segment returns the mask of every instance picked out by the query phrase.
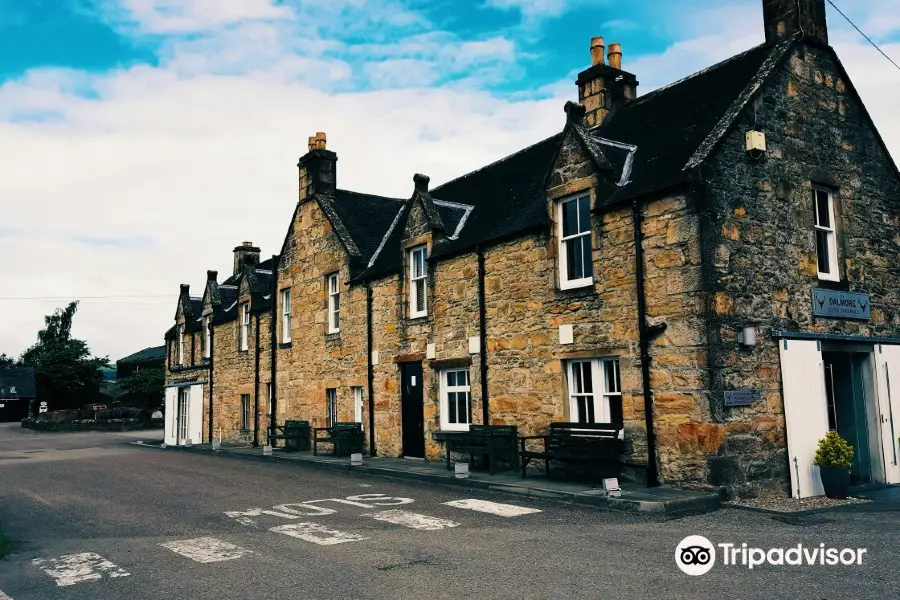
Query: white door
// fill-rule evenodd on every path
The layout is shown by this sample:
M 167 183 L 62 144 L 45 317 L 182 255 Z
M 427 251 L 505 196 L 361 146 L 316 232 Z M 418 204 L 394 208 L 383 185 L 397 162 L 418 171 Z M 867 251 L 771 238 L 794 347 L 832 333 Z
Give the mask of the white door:
M 203 385 L 194 385 L 190 387 L 189 396 L 189 407 L 188 412 L 189 416 L 188 425 L 188 438 L 195 444 L 202 443 L 202 431 L 204 408 L 204 402 Z
M 780 348 L 783 394 L 792 496 L 798 498 L 822 495 L 823 491 L 818 467 L 813 464 L 818 441 L 829 431 L 823 361 L 818 341 L 780 340 Z
M 167 387 L 165 390 L 165 407 L 164 420 L 165 424 L 164 441 L 166 445 L 176 445 L 176 432 L 177 422 L 176 417 L 177 387 Z
M 188 437 L 189 431 L 188 427 L 189 421 L 189 387 L 185 386 L 178 388 L 177 405 L 177 430 L 176 437 L 178 445 L 184 445 Z
M 881 430 L 883 460 L 885 467 L 885 479 L 887 483 L 900 483 L 900 442 L 898 438 L 900 434 L 900 346 L 880 344 L 875 347 L 876 380 L 878 392 L 878 418 Z

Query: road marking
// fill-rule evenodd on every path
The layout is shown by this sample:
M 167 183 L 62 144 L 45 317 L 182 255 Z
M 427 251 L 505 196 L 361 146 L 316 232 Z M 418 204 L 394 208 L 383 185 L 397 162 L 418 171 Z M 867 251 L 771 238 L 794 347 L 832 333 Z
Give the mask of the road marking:
M 210 563 L 237 559 L 252 552 L 233 544 L 209 537 L 202 537 L 192 539 L 163 543 L 159 545 L 199 563 Z
M 372 514 L 370 516 L 377 520 L 415 529 L 431 531 L 439 530 L 458 526 L 460 524 L 453 521 L 398 509 L 394 509 Z
M 370 538 L 360 535 L 334 530 L 317 523 L 307 522 L 295 523 L 270 528 L 270 531 L 281 533 L 293 537 L 321 545 L 334 545 L 338 544 L 365 540 Z
M 256 522 L 251 518 L 266 515 L 292 520 L 307 516 L 322 516 L 337 513 L 335 509 L 313 505 L 325 502 L 331 502 L 363 508 L 372 509 L 381 506 L 393 506 L 412 503 L 415 499 L 403 497 L 393 497 L 378 493 L 370 493 L 350 496 L 343 499 L 339 498 L 330 498 L 304 501 L 299 503 L 289 503 L 276 506 L 271 509 L 252 508 L 241 511 L 226 511 L 225 515 L 236 520 L 244 525 L 256 527 Z
M 498 503 L 476 499 L 465 499 L 446 502 L 444 504 L 449 506 L 492 514 L 504 517 L 513 517 L 522 515 L 543 512 L 537 509 L 522 507 L 514 505 Z
M 66 555 L 52 559 L 35 559 L 31 562 L 56 581 L 58 586 L 67 586 L 86 581 L 100 580 L 104 575 L 110 578 L 124 577 L 130 574 L 96 553 L 87 552 L 78 554 Z

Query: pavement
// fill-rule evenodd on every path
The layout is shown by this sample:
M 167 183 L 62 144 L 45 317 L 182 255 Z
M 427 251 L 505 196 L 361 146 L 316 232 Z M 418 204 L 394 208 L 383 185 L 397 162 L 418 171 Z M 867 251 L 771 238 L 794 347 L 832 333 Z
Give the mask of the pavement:
M 684 490 L 670 487 L 648 488 L 642 484 L 620 481 L 620 496 L 609 496 L 603 488 L 591 483 L 580 483 L 548 478 L 539 472 L 530 473 L 523 480 L 519 471 L 507 469 L 492 475 L 485 471 L 470 471 L 467 478 L 458 478 L 453 470 L 447 470 L 445 461 L 433 462 L 385 457 L 364 457 L 363 465 L 352 466 L 349 458 L 337 458 L 327 452 L 316 455 L 309 451 L 293 452 L 276 449 L 267 454 L 262 447 L 234 445 L 221 445 L 215 450 L 209 443 L 189 446 L 170 447 L 166 450 L 208 453 L 260 460 L 275 461 L 296 466 L 358 472 L 387 477 L 497 491 L 532 497 L 553 499 L 607 509 L 666 514 L 670 516 L 705 512 L 718 509 L 722 502 L 717 494 Z M 149 447 L 156 440 L 142 440 L 137 442 Z
M 401 480 L 358 471 L 334 470 L 208 454 L 139 448 L 128 434 L 42 434 L 0 424 L 0 453 L 0 466 L 0 525 L 11 540 L 11 554 L 0 562 L 0 599 L 271 599 L 548 598 L 740 598 L 897 598 L 897 552 L 900 529 L 896 504 L 874 502 L 864 510 L 790 518 L 730 509 L 672 519 L 664 514 L 612 511 L 547 499 L 424 481 Z M 681 572 L 675 559 L 677 545 L 689 535 L 703 535 L 712 542 L 763 548 L 825 547 L 866 549 L 861 565 L 725 565 L 721 550 L 707 574 L 693 577 Z M 67 455 L 98 447 L 103 454 Z

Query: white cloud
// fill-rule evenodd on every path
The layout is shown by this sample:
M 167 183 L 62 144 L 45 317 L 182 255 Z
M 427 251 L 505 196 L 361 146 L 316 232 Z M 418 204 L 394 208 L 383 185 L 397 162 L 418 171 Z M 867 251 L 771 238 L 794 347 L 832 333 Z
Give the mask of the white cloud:
M 546 16 L 555 16 L 560 14 L 571 4 L 570 0 L 487 0 L 486 4 L 491 7 L 507 10 L 512 9 L 520 10 L 525 17 Z
M 132 23 L 138 27 L 141 32 L 149 34 L 164 34 L 197 32 L 220 27 L 235 23 L 257 20 L 293 19 L 296 15 L 286 6 L 279 6 L 272 0 L 126 0 L 121 3 L 107 5 L 106 9 L 110 15 L 114 15 L 118 21 Z
M 535 101 L 524 94 L 501 98 L 483 91 L 484 84 L 513 76 L 524 55 L 505 36 L 470 42 L 432 29 L 425 19 L 392 0 L 337 0 L 291 6 L 294 17 L 281 15 L 282 4 L 246 1 L 201 12 L 184 0 L 169 14 L 158 10 L 162 3 L 136 5 L 132 25 L 144 32 L 179 31 L 165 41 L 160 67 L 138 66 L 97 75 L 62 69 L 36 69 L 20 80 L 0 85 L 0 155 L 8 157 L 0 184 L 5 220 L 0 226 L 0 255 L 14 258 L 0 263 L 1 296 L 149 296 L 129 299 L 85 299 L 75 323 L 75 334 L 87 340 L 95 352 L 116 358 L 161 341 L 163 332 L 171 325 L 179 283 L 189 283 L 199 295 L 207 268 L 219 269 L 221 279 L 231 273 L 231 248 L 248 238 L 262 247 L 264 255 L 277 254 L 297 198 L 296 163 L 312 133 L 325 130 L 330 148 L 339 153 L 338 178 L 340 187 L 400 197 L 411 194 L 413 172 L 430 174 L 434 186 L 557 132 L 563 124 L 562 102 L 576 97 L 571 73 L 560 72 L 561 81 L 541 87 Z M 736 21 L 716 12 L 663 54 L 639 57 L 625 47 L 625 66 L 639 76 L 643 93 L 760 42 L 763 28 L 758 13 Z M 895 155 L 900 149 L 900 122 L 890 99 L 900 97 L 895 70 L 856 38 L 836 30 L 834 43 Z M 32 342 L 46 315 L 65 301 L 5 303 L 17 321 L 0 330 L 0 352 L 18 353 Z M 335 32 L 367 33 L 370 44 L 347 46 Z M 34 113 L 59 115 L 48 122 L 21 121 Z M 530 3 L 546 13 L 555 3 Z M 425 86 L 450 79 L 453 85 Z

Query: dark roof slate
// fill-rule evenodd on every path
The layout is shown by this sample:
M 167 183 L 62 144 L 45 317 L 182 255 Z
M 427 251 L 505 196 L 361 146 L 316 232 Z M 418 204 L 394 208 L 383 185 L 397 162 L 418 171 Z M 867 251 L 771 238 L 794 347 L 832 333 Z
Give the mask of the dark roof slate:
M 36 388 L 33 368 L 29 367 L 14 367 L 12 368 L 0 369 L 0 399 L 32 398 L 36 397 Z
M 767 75 L 794 41 L 790 40 L 777 46 L 760 45 L 679 81 L 659 89 L 626 104 L 613 113 L 603 124 L 588 133 L 595 139 L 602 138 L 637 146 L 628 184 L 617 190 L 602 203 L 608 205 L 667 188 L 686 180 L 688 164 L 697 152 L 710 138 L 717 128 L 729 126 L 736 116 L 730 111 L 757 75 Z M 611 159 L 608 148 L 603 146 L 604 155 Z
M 359 252 L 360 259 L 366 262 L 374 255 L 390 226 L 403 206 L 403 200 L 353 192 L 345 190 L 337 190 L 332 204 L 335 214 L 339 218 Z
M 155 360 L 164 360 L 166 355 L 166 350 L 165 346 L 156 346 L 154 347 L 149 347 L 134 353 L 118 360 L 117 363 L 134 363 Z

